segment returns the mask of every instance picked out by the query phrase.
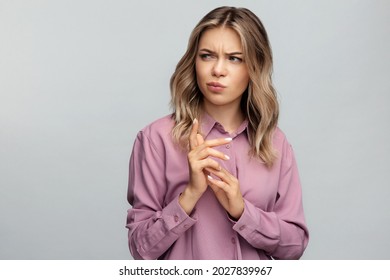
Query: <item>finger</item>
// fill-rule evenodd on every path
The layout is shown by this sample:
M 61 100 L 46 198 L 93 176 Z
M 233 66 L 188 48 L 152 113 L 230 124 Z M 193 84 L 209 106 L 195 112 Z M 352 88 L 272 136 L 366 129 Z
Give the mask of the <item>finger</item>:
M 227 192 L 229 188 L 228 184 L 223 181 L 216 179 L 209 175 L 207 175 L 207 178 L 209 182 L 210 186 L 213 190 L 215 192 L 219 192 L 217 191 L 222 190 L 226 192 Z
M 223 168 L 219 171 L 222 173 L 224 178 L 227 178 L 225 179 L 231 182 L 235 182 L 233 181 L 237 180 L 235 176 L 230 173 L 227 169 Z
M 210 176 L 207 176 L 207 179 L 209 187 L 210 187 L 215 194 L 217 194 L 222 191 L 223 192 L 225 192 L 222 188 L 214 184 L 215 179 Z
M 197 135 L 197 144 L 200 145 L 204 143 L 204 139 L 202 135 L 198 133 L 197 133 L 196 137 Z
M 214 172 L 215 172 L 221 169 L 221 168 L 220 164 L 216 161 L 210 158 L 206 158 L 198 161 L 192 166 L 194 170 L 203 170 L 207 172 L 208 175 L 211 172 L 207 170 L 210 170 Z
M 207 140 L 202 143 L 202 146 L 207 147 L 214 147 L 222 145 L 224 145 L 231 142 L 232 140 L 232 138 L 216 138 L 218 139 Z
M 191 150 L 198 146 L 197 134 L 198 134 L 199 123 L 197 119 L 195 118 L 193 122 L 193 123 L 189 137 L 189 145 Z
M 201 148 L 200 146 L 198 151 L 198 147 L 196 151 L 198 154 L 199 158 L 205 158 L 210 156 L 213 157 L 218 158 L 224 160 L 229 160 L 230 158 L 230 157 L 222 152 L 212 148 L 206 147 L 206 148 L 201 150 Z
M 237 180 L 230 172 L 223 168 L 219 169 L 221 170 L 210 169 L 206 169 L 208 172 L 216 177 L 217 177 L 222 181 L 229 185 L 233 186 L 236 182 Z

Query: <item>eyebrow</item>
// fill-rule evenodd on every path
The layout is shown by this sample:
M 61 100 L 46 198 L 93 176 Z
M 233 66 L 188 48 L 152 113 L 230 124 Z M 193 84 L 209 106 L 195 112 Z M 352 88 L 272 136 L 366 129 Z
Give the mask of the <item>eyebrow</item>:
M 216 52 L 210 50 L 205 48 L 198 50 L 201 52 L 207 52 L 212 54 L 216 54 Z M 224 54 L 226 55 L 243 55 L 243 53 L 238 51 L 234 52 Z

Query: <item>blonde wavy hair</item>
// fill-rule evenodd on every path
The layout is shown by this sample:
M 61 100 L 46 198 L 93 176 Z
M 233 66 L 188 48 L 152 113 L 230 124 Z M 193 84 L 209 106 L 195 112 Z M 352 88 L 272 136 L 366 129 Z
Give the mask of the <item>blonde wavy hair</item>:
M 195 65 L 199 41 L 203 33 L 207 30 L 219 27 L 227 27 L 233 29 L 240 37 L 243 50 L 243 56 L 247 66 L 250 80 L 248 87 L 241 100 L 241 108 L 248 121 L 248 131 L 251 155 L 259 158 L 270 168 L 277 156 L 276 152 L 272 146 L 273 132 L 277 125 L 279 113 L 279 106 L 276 93 L 272 83 L 272 53 L 266 30 L 258 17 L 252 12 L 246 8 L 226 7 L 219 7 L 206 14 L 192 31 L 186 52 L 178 63 L 170 81 L 172 117 L 176 123 L 172 131 L 173 138 L 180 143 L 183 147 L 188 144 L 189 132 L 194 118 L 200 119 L 203 96 L 197 84 Z

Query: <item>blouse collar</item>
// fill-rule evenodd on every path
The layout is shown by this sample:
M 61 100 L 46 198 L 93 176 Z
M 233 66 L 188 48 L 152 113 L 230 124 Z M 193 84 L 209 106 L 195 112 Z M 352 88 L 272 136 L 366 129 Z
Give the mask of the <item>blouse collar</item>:
M 228 133 L 220 123 L 218 122 L 207 113 L 205 112 L 204 111 L 201 117 L 201 131 L 204 137 L 206 138 L 214 127 L 216 129 L 218 130 L 222 133 Z M 245 119 L 235 132 L 234 132 L 229 135 L 233 138 L 245 131 L 248 133 L 248 121 L 249 120 Z

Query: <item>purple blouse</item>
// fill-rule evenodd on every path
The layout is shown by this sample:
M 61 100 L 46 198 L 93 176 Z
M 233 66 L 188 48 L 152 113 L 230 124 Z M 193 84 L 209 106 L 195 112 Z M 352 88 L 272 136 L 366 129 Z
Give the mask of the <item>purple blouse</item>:
M 229 137 L 233 138 L 231 143 L 214 148 L 231 157 L 228 161 L 217 160 L 238 179 L 245 204 L 244 212 L 237 222 L 232 220 L 215 197 L 212 190 L 208 188 L 196 205 L 192 213 L 188 216 L 177 199 L 188 183 L 189 175 L 187 152 L 177 146 L 172 140 L 171 133 L 174 123 L 170 115 L 152 123 L 139 132 L 136 138 L 130 160 L 128 192 L 128 200 L 132 207 L 128 210 L 127 221 L 129 247 L 134 259 L 270 259 L 300 259 L 308 243 L 308 234 L 303 211 L 301 187 L 297 167 L 292 148 L 279 128 L 274 131 L 273 144 L 279 154 L 278 158 L 270 169 L 258 160 L 248 155 L 249 147 L 246 120 L 239 128 L 236 133 L 230 134 L 218 123 L 208 115 L 204 115 L 200 124 L 205 139 L 224 138 Z

